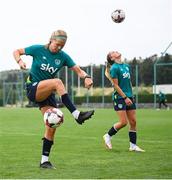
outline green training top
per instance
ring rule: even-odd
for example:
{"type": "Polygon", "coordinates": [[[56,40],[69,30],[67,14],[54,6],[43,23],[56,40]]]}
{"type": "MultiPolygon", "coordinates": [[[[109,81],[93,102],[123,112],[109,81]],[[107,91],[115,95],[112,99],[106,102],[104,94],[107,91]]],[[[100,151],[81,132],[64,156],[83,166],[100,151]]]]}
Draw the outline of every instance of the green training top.
{"type": "Polygon", "coordinates": [[[33,45],[29,47],[26,47],[25,50],[25,54],[33,57],[33,60],[32,65],[30,71],[30,77],[28,81],[26,82],[38,82],[42,80],[51,79],[55,78],[55,77],[57,73],[63,66],[68,66],[66,67],[70,68],[76,65],[75,64],[71,57],[63,51],[60,51],[56,53],[53,53],[43,45],[33,45]]]}
{"type": "MultiPolygon", "coordinates": [[[[118,83],[119,87],[120,87],[127,97],[133,97],[131,82],[130,77],[130,68],[128,64],[119,64],[115,63],[111,66],[110,71],[110,75],[112,79],[118,79],[118,83]]],[[[114,94],[115,95],[117,95],[117,98],[122,98],[117,92],[115,89],[114,94]]]]}

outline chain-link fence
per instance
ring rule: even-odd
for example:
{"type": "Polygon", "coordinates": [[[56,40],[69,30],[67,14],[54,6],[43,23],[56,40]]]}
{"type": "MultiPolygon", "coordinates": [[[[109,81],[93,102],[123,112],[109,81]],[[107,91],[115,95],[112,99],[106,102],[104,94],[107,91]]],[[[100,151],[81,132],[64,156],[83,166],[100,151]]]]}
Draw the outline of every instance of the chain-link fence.
{"type": "MultiPolygon", "coordinates": [[[[89,90],[85,89],[83,80],[79,78],[75,73],[66,67],[64,67],[58,72],[57,77],[61,79],[65,85],[66,89],[72,100],[76,105],[87,106],[108,107],[112,107],[112,95],[113,89],[112,85],[108,79],[104,76],[105,69],[105,65],[99,65],[99,66],[91,64],[91,65],[84,67],[80,67],[84,70],[93,78],[94,86],[89,90]]],[[[136,103],[138,107],[144,107],[149,105],[149,107],[153,107],[154,101],[154,96],[152,87],[154,84],[154,69],[155,59],[148,58],[144,60],[138,59],[134,59],[129,62],[131,69],[131,77],[133,88],[133,92],[135,96],[136,103]]],[[[29,103],[26,97],[25,86],[25,82],[29,73],[28,71],[14,70],[6,71],[0,72],[0,105],[3,106],[11,105],[20,106],[25,106],[29,103]]],[[[172,57],[167,54],[158,62],[165,66],[158,66],[156,74],[157,84],[172,84],[172,66],[169,67],[168,63],[172,63],[172,57]]],[[[172,102],[170,95],[168,96],[169,102],[172,102]]],[[[57,96],[58,101],[60,101],[60,97],[57,96]]]]}

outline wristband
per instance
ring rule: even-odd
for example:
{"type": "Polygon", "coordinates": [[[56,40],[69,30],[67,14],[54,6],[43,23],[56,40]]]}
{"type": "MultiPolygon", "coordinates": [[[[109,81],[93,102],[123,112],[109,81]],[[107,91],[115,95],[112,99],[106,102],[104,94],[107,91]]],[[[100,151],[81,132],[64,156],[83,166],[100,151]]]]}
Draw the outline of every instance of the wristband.
{"type": "Polygon", "coordinates": [[[91,76],[87,75],[84,77],[84,81],[86,78],[91,78],[91,76]]]}
{"type": "Polygon", "coordinates": [[[17,61],[18,65],[20,61],[23,61],[20,59],[17,61]]]}
{"type": "Polygon", "coordinates": [[[124,100],[127,99],[127,95],[126,97],[125,95],[124,100]]]}

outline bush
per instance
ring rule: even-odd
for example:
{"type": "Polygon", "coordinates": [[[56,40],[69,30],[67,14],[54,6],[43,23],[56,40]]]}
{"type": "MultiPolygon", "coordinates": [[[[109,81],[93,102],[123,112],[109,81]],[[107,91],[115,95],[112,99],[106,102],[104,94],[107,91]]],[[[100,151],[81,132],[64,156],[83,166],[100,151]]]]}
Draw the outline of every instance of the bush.
{"type": "MultiPolygon", "coordinates": [[[[154,103],[154,95],[152,94],[139,94],[138,97],[138,103],[154,103]]],[[[102,96],[89,96],[89,103],[102,103],[102,96]]],[[[80,97],[75,97],[74,100],[75,104],[81,105],[83,103],[87,102],[87,97],[83,96],[78,96],[80,97]]],[[[112,101],[112,96],[104,96],[104,102],[107,103],[111,103],[112,101]]],[[[172,94],[167,94],[166,97],[167,97],[167,101],[168,103],[172,103],[172,94]]],[[[157,95],[157,99],[158,101],[158,97],[157,95]]]]}
{"type": "MultiPolygon", "coordinates": [[[[102,99],[103,97],[101,96],[89,96],[89,103],[102,103],[102,99]]],[[[79,105],[85,102],[87,102],[87,97],[81,96],[77,96],[79,97],[75,97],[74,100],[75,104],[78,104],[79,105]]],[[[104,96],[104,100],[105,103],[111,103],[112,101],[112,96],[104,96]]]]}
{"type": "Polygon", "coordinates": [[[0,106],[3,106],[3,99],[0,99],[0,106]]]}

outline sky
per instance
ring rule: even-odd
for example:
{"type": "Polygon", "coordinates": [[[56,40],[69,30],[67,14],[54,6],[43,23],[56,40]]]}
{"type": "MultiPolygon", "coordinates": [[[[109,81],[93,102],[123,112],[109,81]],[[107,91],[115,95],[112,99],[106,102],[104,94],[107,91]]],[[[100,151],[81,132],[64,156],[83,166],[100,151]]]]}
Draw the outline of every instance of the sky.
{"type": "MultiPolygon", "coordinates": [[[[145,58],[156,54],[160,55],[172,41],[172,0],[41,0],[0,0],[0,20],[1,24],[0,37],[0,71],[14,69],[20,69],[14,60],[12,53],[15,49],[28,47],[28,46],[36,44],[44,44],[48,43],[51,33],[58,29],[62,29],[66,31],[68,35],[68,40],[63,50],[72,57],[72,58],[78,65],[83,66],[91,64],[103,64],[106,60],[106,56],[109,51],[116,50],[122,53],[122,57],[130,60],[135,57],[138,58],[140,57],[145,58]],[[120,9],[124,10],[126,17],[122,24],[114,23],[111,18],[111,14],[115,9],[120,9]]],[[[22,58],[26,63],[28,69],[30,66],[33,58],[26,56],[22,56],[22,58]]],[[[172,47],[170,47],[167,52],[172,54],[172,47]]]]}

